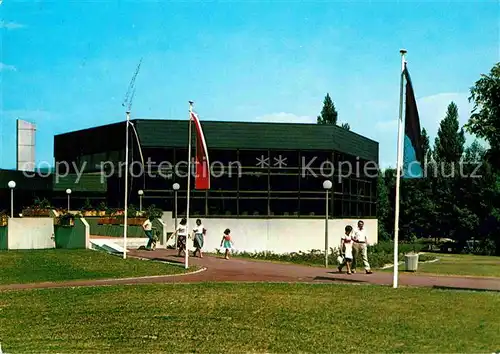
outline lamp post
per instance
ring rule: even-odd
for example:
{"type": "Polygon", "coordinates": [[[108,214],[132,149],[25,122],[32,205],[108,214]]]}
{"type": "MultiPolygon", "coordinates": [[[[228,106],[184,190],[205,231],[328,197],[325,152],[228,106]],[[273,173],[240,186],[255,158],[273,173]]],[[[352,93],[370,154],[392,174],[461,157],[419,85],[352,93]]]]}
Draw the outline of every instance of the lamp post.
{"type": "Polygon", "coordinates": [[[71,189],[67,189],[66,191],[67,197],[67,209],[69,213],[70,210],[70,196],[72,192],[72,190],[71,189]]]}
{"type": "Polygon", "coordinates": [[[332,187],[332,182],[329,180],[325,180],[323,183],[323,187],[325,190],[326,194],[325,215],[325,267],[328,268],[328,256],[329,252],[328,237],[328,231],[329,209],[329,192],[332,187]]]}
{"type": "Polygon", "coordinates": [[[139,190],[138,192],[139,198],[139,202],[140,212],[142,212],[142,204],[144,203],[142,203],[144,192],[143,190],[139,190]]]}
{"type": "MultiPolygon", "coordinates": [[[[175,230],[173,231],[177,230],[178,225],[177,222],[178,208],[177,195],[179,188],[180,190],[180,186],[178,183],[174,183],[172,187],[174,191],[174,220],[175,230]]],[[[177,235],[175,241],[175,247],[177,250],[177,235]]]]}
{"type": "Polygon", "coordinates": [[[15,217],[14,216],[14,189],[16,186],[16,182],[12,180],[8,182],[8,186],[11,190],[11,218],[15,217]]]}

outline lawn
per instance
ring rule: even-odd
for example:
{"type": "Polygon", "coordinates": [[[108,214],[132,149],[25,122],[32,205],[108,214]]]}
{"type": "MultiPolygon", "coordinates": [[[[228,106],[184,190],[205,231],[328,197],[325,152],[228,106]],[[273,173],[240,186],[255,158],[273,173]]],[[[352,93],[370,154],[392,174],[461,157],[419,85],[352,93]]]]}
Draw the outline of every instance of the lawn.
{"type": "Polygon", "coordinates": [[[89,250],[67,250],[33,250],[11,251],[0,251],[0,284],[28,283],[37,282],[95,279],[129,277],[183,273],[185,269],[181,267],[157,262],[146,261],[130,258],[124,260],[120,257],[101,252],[89,250]]]}
{"type": "Polygon", "coordinates": [[[430,273],[444,275],[454,275],[477,276],[500,277],[500,257],[490,256],[481,256],[462,254],[457,255],[443,254],[437,254],[439,261],[432,263],[420,263],[418,267],[418,273],[430,273]]]}
{"type": "Polygon", "coordinates": [[[0,293],[0,337],[4,351],[9,353],[80,352],[148,353],[155,352],[243,353],[296,352],[322,353],[343,352],[478,352],[490,353],[500,349],[498,338],[500,331],[500,297],[498,293],[434,290],[426,288],[401,288],[396,290],[388,287],[322,284],[205,284],[175,284],[39,290],[7,292],[0,293]]]}

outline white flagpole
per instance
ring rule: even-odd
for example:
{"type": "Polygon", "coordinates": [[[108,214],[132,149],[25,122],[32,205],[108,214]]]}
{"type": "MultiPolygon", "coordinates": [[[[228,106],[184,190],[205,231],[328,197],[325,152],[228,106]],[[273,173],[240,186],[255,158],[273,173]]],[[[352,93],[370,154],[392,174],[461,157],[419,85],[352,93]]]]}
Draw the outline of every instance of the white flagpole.
{"type": "Polygon", "coordinates": [[[190,204],[190,200],[191,178],[191,158],[192,124],[192,116],[191,118],[192,111],[193,101],[189,101],[189,116],[188,151],[188,168],[187,187],[187,191],[186,222],[187,220],[186,227],[186,239],[185,262],[185,269],[188,269],[188,240],[190,232],[189,226],[190,204]]]}
{"type": "Polygon", "coordinates": [[[403,49],[400,50],[402,63],[401,70],[400,93],[400,105],[399,110],[398,131],[397,154],[396,183],[395,210],[394,242],[394,260],[393,283],[393,288],[398,288],[398,264],[399,260],[398,256],[399,228],[400,199],[400,183],[402,164],[402,158],[403,150],[402,152],[403,132],[403,102],[404,98],[403,94],[404,88],[404,77],[403,73],[405,66],[405,55],[407,51],[403,49]]]}
{"type": "Polygon", "coordinates": [[[127,239],[128,205],[128,170],[129,150],[129,146],[128,131],[130,120],[130,113],[128,110],[126,113],[126,133],[125,156],[125,186],[124,191],[125,189],[124,202],[124,236],[123,249],[124,247],[123,255],[123,259],[126,259],[127,247],[127,239]]]}

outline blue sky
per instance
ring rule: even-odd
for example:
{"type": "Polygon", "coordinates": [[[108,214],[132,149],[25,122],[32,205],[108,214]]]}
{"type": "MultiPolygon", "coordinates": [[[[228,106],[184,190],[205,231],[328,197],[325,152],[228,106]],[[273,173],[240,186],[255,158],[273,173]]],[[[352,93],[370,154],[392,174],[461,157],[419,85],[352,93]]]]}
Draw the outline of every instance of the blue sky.
{"type": "Polygon", "coordinates": [[[470,87],[499,60],[499,5],[497,1],[467,2],[415,2],[403,1],[307,2],[261,1],[243,2],[92,2],[88,1],[24,2],[5,0],[0,4],[0,35],[1,41],[0,84],[0,168],[15,168],[15,118],[25,119],[37,123],[37,162],[53,160],[53,135],[117,121],[124,119],[122,100],[139,60],[143,56],[143,64],[136,82],[136,93],[132,109],[132,118],[187,118],[187,100],[193,100],[202,120],[281,121],[314,122],[321,109],[324,96],[329,91],[339,112],[339,121],[349,123],[353,131],[380,142],[380,162],[384,168],[395,163],[399,91],[400,47],[408,50],[407,60],[418,102],[422,124],[433,137],[450,101],[457,102],[462,124],[467,121],[471,108],[467,100],[470,87]]]}

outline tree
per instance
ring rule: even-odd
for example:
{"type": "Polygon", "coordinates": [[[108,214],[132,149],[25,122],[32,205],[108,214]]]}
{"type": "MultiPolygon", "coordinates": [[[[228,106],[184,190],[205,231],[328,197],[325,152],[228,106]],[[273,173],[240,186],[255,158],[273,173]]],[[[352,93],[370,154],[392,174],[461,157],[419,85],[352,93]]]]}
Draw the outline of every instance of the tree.
{"type": "Polygon", "coordinates": [[[423,149],[424,155],[424,161],[428,159],[430,159],[430,154],[431,156],[432,152],[430,148],[430,139],[425,128],[423,128],[421,132],[421,145],[423,149]]]}
{"type": "Polygon", "coordinates": [[[384,175],[381,170],[379,171],[377,185],[377,208],[378,228],[379,240],[390,240],[390,226],[389,224],[391,219],[390,215],[391,211],[391,207],[389,199],[389,195],[384,175]]]}
{"type": "Polygon", "coordinates": [[[323,103],[323,107],[319,117],[317,117],[317,123],[320,124],[337,124],[338,114],[336,110],[333,102],[328,92],[325,97],[323,103]]]}
{"type": "Polygon", "coordinates": [[[495,167],[500,168],[500,76],[500,61],[493,66],[488,76],[483,74],[471,89],[469,100],[474,102],[473,110],[470,118],[465,127],[467,131],[487,141],[491,147],[489,153],[489,160],[495,167]]]}
{"type": "Polygon", "coordinates": [[[455,103],[451,102],[448,107],[445,118],[441,121],[435,142],[434,151],[436,162],[454,163],[460,161],[463,154],[465,141],[464,130],[459,127],[458,109],[455,103]]]}
{"type": "Polygon", "coordinates": [[[350,125],[347,123],[342,123],[341,125],[341,129],[342,128],[346,130],[350,131],[350,125]]]}

